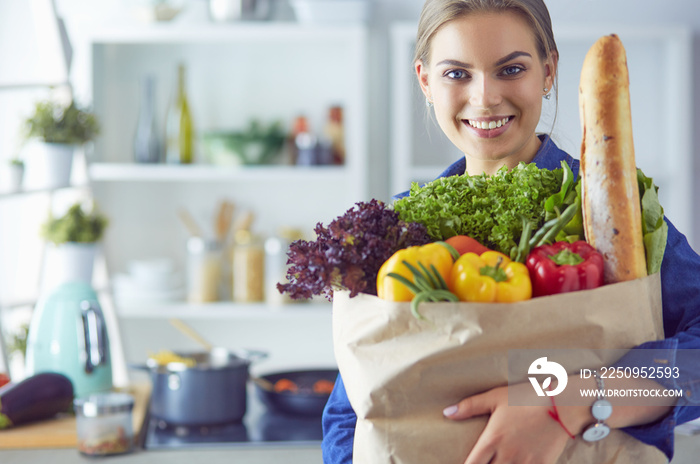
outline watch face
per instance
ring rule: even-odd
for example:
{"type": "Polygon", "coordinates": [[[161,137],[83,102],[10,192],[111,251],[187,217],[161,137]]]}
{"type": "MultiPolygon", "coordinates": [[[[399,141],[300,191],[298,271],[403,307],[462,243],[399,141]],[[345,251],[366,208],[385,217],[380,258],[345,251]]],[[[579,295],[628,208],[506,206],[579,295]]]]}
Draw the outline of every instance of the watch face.
{"type": "Polygon", "coordinates": [[[583,432],[582,437],[585,440],[591,442],[600,440],[608,436],[610,432],[610,428],[606,424],[600,423],[596,423],[588,428],[583,432]]]}
{"type": "Polygon", "coordinates": [[[612,412],[612,406],[610,402],[604,399],[601,399],[594,402],[591,412],[593,416],[596,420],[603,421],[607,419],[611,416],[612,412]]]}

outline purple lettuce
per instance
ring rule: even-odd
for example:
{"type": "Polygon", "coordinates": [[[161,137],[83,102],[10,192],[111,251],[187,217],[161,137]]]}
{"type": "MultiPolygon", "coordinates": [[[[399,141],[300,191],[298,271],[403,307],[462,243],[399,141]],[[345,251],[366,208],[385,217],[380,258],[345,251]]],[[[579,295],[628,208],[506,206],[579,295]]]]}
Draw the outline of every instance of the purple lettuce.
{"type": "Polygon", "coordinates": [[[307,299],[315,295],[323,295],[331,301],[334,289],[344,289],[350,291],[350,298],[360,293],[377,295],[376,278],[381,265],[397,251],[410,246],[422,245],[433,241],[422,224],[405,222],[399,219],[398,214],[381,202],[374,199],[368,202],[360,202],[325,227],[319,222],[315,229],[316,241],[297,240],[290,245],[287,262],[290,266],[287,275],[289,283],[276,285],[280,293],[288,293],[292,299],[307,299]]]}

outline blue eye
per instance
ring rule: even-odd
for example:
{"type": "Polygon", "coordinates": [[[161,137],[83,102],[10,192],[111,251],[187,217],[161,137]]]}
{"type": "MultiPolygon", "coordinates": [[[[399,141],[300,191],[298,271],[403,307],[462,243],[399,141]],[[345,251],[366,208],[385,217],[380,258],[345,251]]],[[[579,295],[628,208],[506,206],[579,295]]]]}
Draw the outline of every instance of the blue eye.
{"type": "Polygon", "coordinates": [[[451,79],[457,79],[455,80],[463,79],[468,77],[468,74],[463,70],[451,70],[443,74],[447,77],[451,79]]]}
{"type": "Polygon", "coordinates": [[[502,74],[507,77],[513,77],[519,74],[525,70],[523,67],[514,65],[510,65],[512,66],[508,66],[502,70],[502,74]]]}

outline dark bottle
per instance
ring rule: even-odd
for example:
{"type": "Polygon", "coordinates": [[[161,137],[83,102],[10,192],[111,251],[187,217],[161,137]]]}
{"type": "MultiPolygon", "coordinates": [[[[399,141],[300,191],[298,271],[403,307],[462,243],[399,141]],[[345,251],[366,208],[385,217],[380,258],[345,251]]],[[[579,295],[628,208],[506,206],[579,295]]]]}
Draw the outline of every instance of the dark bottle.
{"type": "Polygon", "coordinates": [[[137,124],[134,139],[134,160],[138,163],[158,163],[161,159],[161,144],[157,127],[155,107],[155,80],[151,75],[144,77],[142,84],[142,96],[137,124]]]}
{"type": "Polygon", "coordinates": [[[331,107],[329,111],[327,124],[325,128],[325,135],[330,142],[332,149],[332,159],[331,163],[342,165],[345,161],[345,146],[343,122],[343,107],[335,105],[331,107]]]}

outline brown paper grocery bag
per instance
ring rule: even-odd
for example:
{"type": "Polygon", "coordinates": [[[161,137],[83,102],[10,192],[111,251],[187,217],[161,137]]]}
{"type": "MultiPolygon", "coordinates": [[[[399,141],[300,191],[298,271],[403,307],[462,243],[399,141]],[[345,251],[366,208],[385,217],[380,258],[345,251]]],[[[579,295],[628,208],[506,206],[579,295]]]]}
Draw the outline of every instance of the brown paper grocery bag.
{"type": "MultiPolygon", "coordinates": [[[[424,464],[429,463],[462,464],[485,426],[487,416],[457,422],[445,419],[441,413],[445,407],[471,395],[508,384],[508,349],[629,349],[647,341],[663,338],[660,280],[656,274],[642,279],[605,286],[597,289],[538,298],[518,303],[505,304],[459,303],[429,303],[420,305],[420,312],[428,321],[419,321],[412,315],[409,304],[390,302],[365,294],[350,299],[348,292],[335,291],[333,306],[333,333],[335,354],[350,402],[357,415],[354,449],[354,462],[360,464],[424,464]]],[[[579,438],[570,441],[559,463],[667,463],[666,456],[656,448],[642,443],[617,429],[606,438],[593,444],[579,438]]]]}

